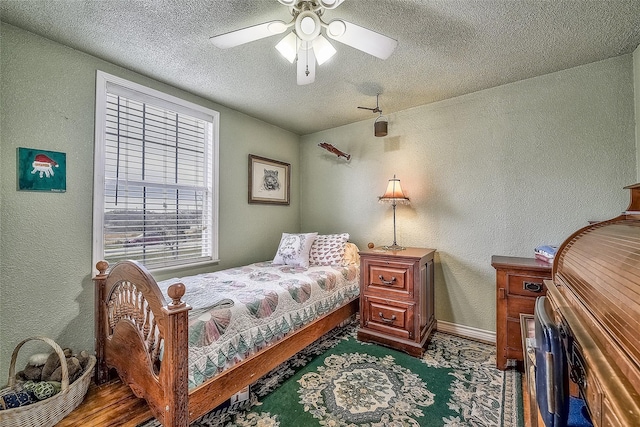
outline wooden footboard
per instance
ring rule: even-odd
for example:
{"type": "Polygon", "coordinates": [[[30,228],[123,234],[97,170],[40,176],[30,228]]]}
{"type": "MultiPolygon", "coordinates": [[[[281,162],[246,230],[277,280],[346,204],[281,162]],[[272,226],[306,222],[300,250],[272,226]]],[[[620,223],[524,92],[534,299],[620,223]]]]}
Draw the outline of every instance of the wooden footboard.
{"type": "Polygon", "coordinates": [[[296,331],[277,343],[264,349],[192,390],[188,390],[188,311],[192,308],[181,300],[185,290],[182,283],[170,285],[168,293],[173,302],[167,304],[155,280],[147,270],[135,261],[118,262],[107,274],[108,263],[101,261],[96,266],[100,273],[94,279],[96,286],[96,383],[102,383],[109,379],[109,370],[114,368],[124,383],[128,384],[136,395],[146,400],[154,416],[166,427],[186,427],[191,422],[223,403],[236,393],[252,383],[353,315],[358,311],[358,298],[296,331]],[[160,352],[162,348],[163,355],[160,364],[160,352]]]}
{"type": "Polygon", "coordinates": [[[114,367],[122,381],[130,386],[134,393],[148,402],[151,412],[165,426],[188,426],[188,312],[191,308],[180,299],[184,294],[184,284],[173,284],[168,292],[173,301],[167,304],[155,280],[147,270],[135,261],[118,262],[106,275],[108,264],[102,260],[96,266],[100,273],[94,279],[96,286],[96,320],[95,324],[97,368],[96,382],[101,383],[109,379],[109,370],[114,367]]]}

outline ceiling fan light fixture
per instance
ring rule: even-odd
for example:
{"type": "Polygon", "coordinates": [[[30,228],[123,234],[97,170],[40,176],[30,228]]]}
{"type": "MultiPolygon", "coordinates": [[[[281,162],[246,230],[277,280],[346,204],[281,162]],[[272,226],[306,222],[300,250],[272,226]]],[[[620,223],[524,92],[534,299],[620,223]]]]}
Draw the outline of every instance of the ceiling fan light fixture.
{"type": "Polygon", "coordinates": [[[287,59],[290,63],[294,62],[297,54],[298,48],[298,40],[296,36],[292,31],[287,36],[282,39],[275,47],[280,53],[283,57],[287,59]]]}
{"type": "Polygon", "coordinates": [[[326,38],[320,35],[312,42],[313,49],[316,59],[318,65],[322,65],[336,53],[336,50],[326,38]]]}

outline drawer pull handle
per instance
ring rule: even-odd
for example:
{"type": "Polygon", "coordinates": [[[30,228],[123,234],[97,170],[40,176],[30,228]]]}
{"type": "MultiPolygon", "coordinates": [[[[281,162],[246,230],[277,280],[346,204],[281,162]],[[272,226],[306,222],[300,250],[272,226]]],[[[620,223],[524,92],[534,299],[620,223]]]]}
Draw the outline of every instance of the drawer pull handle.
{"type": "Polygon", "coordinates": [[[396,278],[394,277],[390,278],[392,279],[388,281],[384,280],[383,276],[381,275],[378,276],[378,277],[382,284],[387,286],[391,286],[396,280],[396,278]]]}
{"type": "Polygon", "coordinates": [[[539,293],[542,291],[543,287],[542,283],[536,282],[525,282],[527,281],[523,282],[523,289],[529,291],[539,293]]]}
{"type": "Polygon", "coordinates": [[[569,374],[570,379],[579,386],[580,390],[583,391],[585,387],[586,383],[584,372],[581,366],[576,365],[571,367],[569,374]]]}
{"type": "Polygon", "coordinates": [[[379,316],[383,322],[390,323],[394,322],[396,320],[396,316],[394,315],[392,315],[390,319],[385,318],[382,312],[379,312],[379,316]]]}

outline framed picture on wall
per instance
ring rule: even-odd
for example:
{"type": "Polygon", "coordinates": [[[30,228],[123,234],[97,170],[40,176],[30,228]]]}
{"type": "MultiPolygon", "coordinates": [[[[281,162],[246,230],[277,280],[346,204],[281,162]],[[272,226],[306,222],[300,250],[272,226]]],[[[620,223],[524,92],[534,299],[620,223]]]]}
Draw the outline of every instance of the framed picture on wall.
{"type": "Polygon", "coordinates": [[[64,153],[37,149],[19,147],[17,150],[17,185],[19,191],[64,192],[66,192],[66,154],[64,153]]]}
{"type": "Polygon", "coordinates": [[[249,156],[248,179],[248,203],[253,204],[265,204],[290,205],[290,178],[291,168],[290,164],[250,154],[249,156]]]}

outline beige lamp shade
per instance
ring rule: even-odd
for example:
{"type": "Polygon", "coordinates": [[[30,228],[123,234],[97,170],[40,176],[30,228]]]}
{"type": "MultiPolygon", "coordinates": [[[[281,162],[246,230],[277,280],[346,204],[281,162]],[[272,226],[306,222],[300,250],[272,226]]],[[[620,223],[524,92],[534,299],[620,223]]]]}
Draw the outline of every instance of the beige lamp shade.
{"type": "Polygon", "coordinates": [[[409,204],[410,202],[409,198],[405,196],[405,195],[401,187],[400,180],[395,177],[395,174],[393,178],[389,180],[387,188],[383,196],[379,196],[379,202],[384,203],[390,203],[409,204]]]}

